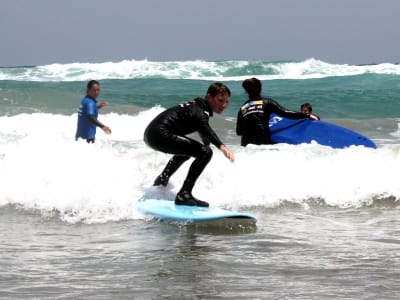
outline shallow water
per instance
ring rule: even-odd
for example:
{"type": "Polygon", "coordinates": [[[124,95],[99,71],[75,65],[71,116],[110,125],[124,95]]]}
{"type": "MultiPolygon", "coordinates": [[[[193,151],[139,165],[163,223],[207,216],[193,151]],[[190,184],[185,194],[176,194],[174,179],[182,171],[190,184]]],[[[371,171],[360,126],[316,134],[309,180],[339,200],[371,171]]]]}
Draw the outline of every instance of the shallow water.
{"type": "Polygon", "coordinates": [[[239,228],[221,228],[167,223],[149,219],[120,221],[101,224],[68,224],[60,221],[56,214],[46,216],[9,206],[1,208],[0,215],[1,246],[0,271],[0,297],[14,299],[30,298],[51,299],[92,299],[127,298],[150,299],[162,298],[187,299],[220,298],[239,299],[327,299],[331,298],[350,299],[397,299],[400,291],[400,226],[398,205],[390,202],[360,209],[338,209],[325,206],[314,205],[307,209],[290,205],[274,209],[264,209],[253,207],[250,211],[258,216],[257,227],[239,228]]]}

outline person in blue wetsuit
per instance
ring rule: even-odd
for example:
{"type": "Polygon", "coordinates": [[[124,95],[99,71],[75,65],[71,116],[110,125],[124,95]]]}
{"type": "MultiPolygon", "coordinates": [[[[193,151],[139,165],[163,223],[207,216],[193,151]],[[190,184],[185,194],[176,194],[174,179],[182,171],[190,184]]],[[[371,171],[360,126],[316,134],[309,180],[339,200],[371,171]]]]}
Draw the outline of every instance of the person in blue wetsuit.
{"type": "Polygon", "coordinates": [[[228,87],[221,83],[216,82],[210,85],[207,91],[205,99],[200,98],[196,98],[190,101],[168,109],[158,115],[147,127],[144,133],[144,140],[147,145],[155,150],[174,155],[169,161],[164,169],[154,182],[156,186],[161,185],[166,186],[170,178],[178,169],[181,165],[191,157],[195,157],[194,158],[182,187],[176,196],[175,201],[175,205],[202,206],[210,206],[207,202],[195,198],[191,193],[196,181],[204,169],[211,159],[212,155],[211,143],[221,150],[228,159],[232,162],[234,161],[234,155],[221,141],[209,125],[209,117],[213,116],[213,113],[222,113],[227,107],[231,93],[228,87]],[[194,132],[198,132],[202,141],[202,143],[186,136],[194,132]]]}
{"type": "Polygon", "coordinates": [[[96,127],[100,127],[106,134],[111,134],[111,129],[98,121],[98,110],[109,104],[106,100],[97,105],[97,99],[100,94],[100,86],[99,82],[95,80],[90,80],[87,85],[87,94],[82,100],[80,104],[78,115],[78,121],[76,135],[75,137],[77,141],[80,138],[86,139],[87,143],[94,143],[96,134],[96,127]]]}
{"type": "Polygon", "coordinates": [[[271,113],[274,113],[280,116],[291,119],[302,119],[306,118],[317,119],[314,115],[291,111],[286,109],[278,104],[276,101],[270,98],[261,97],[262,86],[261,81],[256,78],[251,78],[243,81],[242,86],[248,94],[249,98],[240,108],[237,117],[236,131],[237,135],[241,136],[241,145],[246,146],[250,144],[260,145],[265,144],[272,144],[270,136],[269,121],[271,113]]]}

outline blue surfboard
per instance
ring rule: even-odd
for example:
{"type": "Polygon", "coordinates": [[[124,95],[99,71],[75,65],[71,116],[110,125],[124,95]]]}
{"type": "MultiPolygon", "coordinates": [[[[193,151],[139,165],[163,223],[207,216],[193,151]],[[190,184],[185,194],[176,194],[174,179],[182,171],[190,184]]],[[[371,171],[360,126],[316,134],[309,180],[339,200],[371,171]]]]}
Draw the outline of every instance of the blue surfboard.
{"type": "Polygon", "coordinates": [[[152,216],[158,219],[176,222],[193,223],[221,224],[242,225],[250,225],[256,223],[256,217],[249,213],[245,213],[227,210],[215,206],[205,207],[175,205],[174,201],[155,199],[146,199],[138,202],[138,210],[143,214],[152,216]]]}
{"type": "Polygon", "coordinates": [[[275,114],[271,114],[269,125],[271,133],[271,140],[275,143],[282,143],[295,144],[308,143],[314,141],[321,145],[325,145],[334,148],[345,148],[353,145],[358,146],[363,146],[371,148],[376,148],[376,144],[368,138],[356,132],[346,128],[323,121],[319,121],[307,119],[294,120],[281,117],[275,114]]]}

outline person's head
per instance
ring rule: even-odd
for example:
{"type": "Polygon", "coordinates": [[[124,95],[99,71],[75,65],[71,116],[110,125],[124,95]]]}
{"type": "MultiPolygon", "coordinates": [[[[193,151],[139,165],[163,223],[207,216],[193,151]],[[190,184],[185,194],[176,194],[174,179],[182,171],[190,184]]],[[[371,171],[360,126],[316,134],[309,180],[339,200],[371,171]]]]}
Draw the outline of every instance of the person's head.
{"type": "Polygon", "coordinates": [[[93,99],[97,99],[99,97],[100,93],[100,84],[98,81],[94,80],[90,80],[87,85],[87,95],[93,98],[93,99]]]}
{"type": "Polygon", "coordinates": [[[230,89],[225,85],[219,82],[215,82],[209,86],[206,96],[206,100],[210,106],[211,110],[216,113],[221,113],[227,108],[231,94],[230,89]]]}
{"type": "Polygon", "coordinates": [[[305,103],[303,104],[302,104],[300,108],[301,112],[307,114],[311,114],[312,112],[312,107],[310,103],[305,103]]]}
{"type": "Polygon", "coordinates": [[[250,99],[261,97],[261,93],[262,87],[261,81],[256,78],[250,78],[248,79],[247,79],[242,82],[242,86],[247,93],[250,99]]]}

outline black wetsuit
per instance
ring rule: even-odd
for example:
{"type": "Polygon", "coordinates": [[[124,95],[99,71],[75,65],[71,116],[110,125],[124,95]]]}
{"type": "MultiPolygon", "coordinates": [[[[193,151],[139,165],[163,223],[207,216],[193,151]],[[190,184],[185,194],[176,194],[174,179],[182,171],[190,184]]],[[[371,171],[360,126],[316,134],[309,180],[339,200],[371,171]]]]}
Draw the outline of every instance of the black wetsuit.
{"type": "Polygon", "coordinates": [[[174,155],[168,163],[162,174],[167,180],[183,163],[191,157],[195,158],[189,170],[189,172],[184,184],[183,189],[191,192],[195,182],[202,172],[212,157],[212,151],[208,144],[212,143],[218,148],[223,144],[209,125],[209,118],[214,114],[206,101],[200,97],[196,99],[168,109],[157,116],[147,127],[144,134],[144,140],[147,145],[156,150],[174,155]],[[198,132],[203,142],[203,144],[186,136],[194,132],[198,132]]]}
{"type": "Polygon", "coordinates": [[[282,107],[274,100],[270,98],[258,98],[247,100],[242,106],[238,112],[236,129],[237,135],[242,136],[240,145],[245,146],[248,144],[254,144],[258,145],[265,144],[272,144],[270,136],[269,121],[271,113],[273,113],[291,119],[300,119],[309,118],[309,115],[299,112],[290,111],[282,107]]]}

